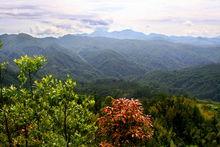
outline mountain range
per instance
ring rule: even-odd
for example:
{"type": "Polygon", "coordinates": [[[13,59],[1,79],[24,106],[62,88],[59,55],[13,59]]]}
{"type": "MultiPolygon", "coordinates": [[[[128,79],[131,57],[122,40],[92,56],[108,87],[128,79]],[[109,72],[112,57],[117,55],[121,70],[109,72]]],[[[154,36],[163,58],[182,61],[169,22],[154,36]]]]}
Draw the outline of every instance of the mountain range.
{"type": "Polygon", "coordinates": [[[151,40],[164,41],[168,41],[176,43],[182,43],[186,44],[199,45],[204,46],[204,45],[208,46],[211,45],[215,46],[216,45],[220,45],[220,37],[206,38],[208,37],[201,37],[183,36],[169,36],[161,34],[152,33],[148,34],[148,35],[141,32],[138,32],[128,29],[120,31],[117,31],[109,32],[105,29],[97,29],[96,31],[90,34],[84,34],[85,36],[96,37],[103,37],[119,39],[128,39],[147,40],[151,40]]]}
{"type": "MultiPolygon", "coordinates": [[[[27,34],[22,33],[18,34],[6,34],[0,35],[0,39],[4,43],[3,48],[0,52],[0,61],[10,61],[9,69],[12,73],[16,73],[18,69],[16,67],[12,62],[14,58],[18,58],[22,55],[43,55],[47,57],[48,61],[45,67],[39,73],[50,73],[62,78],[67,74],[72,75],[77,81],[90,81],[101,78],[115,78],[129,80],[137,80],[135,79],[149,80],[146,76],[151,77],[149,74],[156,72],[172,72],[176,70],[191,69],[206,66],[220,64],[220,38],[183,37],[171,36],[156,34],[145,35],[144,33],[137,32],[130,30],[125,30],[116,32],[98,31],[88,34],[71,35],[71,34],[56,38],[52,37],[41,38],[37,38],[27,34]]],[[[13,79],[12,74],[8,74],[6,79],[13,79]]],[[[163,74],[164,77],[168,76],[167,74],[163,74]]]]}

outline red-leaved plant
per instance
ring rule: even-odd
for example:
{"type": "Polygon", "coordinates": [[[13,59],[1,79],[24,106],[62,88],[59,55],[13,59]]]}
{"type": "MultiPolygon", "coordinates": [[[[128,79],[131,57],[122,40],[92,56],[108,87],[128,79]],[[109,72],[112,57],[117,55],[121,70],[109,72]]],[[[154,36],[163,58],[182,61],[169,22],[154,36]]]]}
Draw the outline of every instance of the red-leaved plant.
{"type": "Polygon", "coordinates": [[[113,99],[111,105],[106,107],[102,109],[102,115],[98,120],[98,124],[99,128],[98,132],[101,137],[102,135],[102,139],[105,141],[101,142],[100,146],[111,145],[117,146],[128,145],[136,145],[147,141],[152,138],[153,134],[153,129],[151,117],[148,115],[144,115],[142,106],[139,100],[135,99],[136,100],[132,99],[121,98],[117,99],[113,99]]]}

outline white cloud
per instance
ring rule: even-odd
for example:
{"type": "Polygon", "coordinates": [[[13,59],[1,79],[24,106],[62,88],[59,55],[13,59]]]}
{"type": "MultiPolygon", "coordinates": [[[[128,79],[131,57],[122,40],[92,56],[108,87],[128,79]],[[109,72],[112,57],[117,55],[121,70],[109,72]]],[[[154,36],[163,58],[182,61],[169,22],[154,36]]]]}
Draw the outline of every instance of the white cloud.
{"type": "Polygon", "coordinates": [[[186,20],[183,24],[189,27],[191,27],[193,25],[192,21],[187,20],[187,22],[186,20]]]}
{"type": "Polygon", "coordinates": [[[190,33],[196,35],[202,35],[215,36],[220,30],[220,0],[137,0],[113,0],[109,1],[97,0],[39,0],[18,0],[1,0],[0,13],[0,31],[4,33],[14,33],[19,30],[26,32],[31,31],[27,28],[34,28],[37,26],[44,29],[40,33],[44,32],[53,35],[63,35],[67,33],[90,32],[100,27],[108,28],[111,30],[120,30],[128,28],[148,33],[161,33],[171,35],[186,35],[190,33]],[[14,24],[18,24],[16,29],[14,28],[14,24]],[[206,33],[202,33],[205,27],[206,33]]]}

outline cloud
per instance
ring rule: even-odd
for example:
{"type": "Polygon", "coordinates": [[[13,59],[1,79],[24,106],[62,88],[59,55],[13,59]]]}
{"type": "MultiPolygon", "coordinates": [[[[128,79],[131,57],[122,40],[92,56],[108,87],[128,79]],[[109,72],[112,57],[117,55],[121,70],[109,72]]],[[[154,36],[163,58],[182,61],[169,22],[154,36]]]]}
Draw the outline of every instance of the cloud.
{"type": "Polygon", "coordinates": [[[3,6],[5,5],[1,6],[0,7],[0,17],[3,18],[20,19],[38,19],[43,18],[41,17],[47,14],[47,11],[37,6],[29,5],[9,5],[3,6]]]}
{"type": "Polygon", "coordinates": [[[81,19],[80,21],[83,23],[85,23],[92,26],[107,26],[111,24],[112,23],[114,22],[111,20],[107,20],[97,19],[99,20],[93,19],[81,19]]]}
{"type": "Polygon", "coordinates": [[[4,6],[0,6],[0,10],[9,10],[22,9],[22,10],[27,9],[31,10],[35,9],[39,9],[39,7],[34,5],[2,5],[4,6]]]}
{"type": "Polygon", "coordinates": [[[52,27],[48,28],[44,28],[37,26],[33,27],[35,28],[30,28],[30,33],[33,34],[37,35],[38,36],[55,36],[60,35],[61,31],[56,28],[52,27]]]}
{"type": "Polygon", "coordinates": [[[205,34],[199,31],[205,27],[210,36],[220,32],[220,4],[219,0],[143,0],[136,1],[132,0],[113,0],[109,1],[93,0],[94,1],[86,0],[27,0],[29,1],[21,0],[1,0],[0,11],[0,26],[1,32],[10,33],[14,33],[20,30],[24,32],[31,32],[28,28],[33,28],[32,32],[36,34],[35,26],[39,26],[39,34],[57,34],[74,33],[84,31],[87,33],[97,29],[98,28],[107,28],[112,31],[126,29],[124,28],[129,28],[147,33],[161,33],[171,35],[186,35],[187,29],[191,29],[196,35],[201,35],[205,34]]]}
{"type": "Polygon", "coordinates": [[[55,31],[51,29],[45,29],[47,30],[40,31],[39,30],[36,34],[40,36],[49,36],[54,35],[58,35],[60,34],[55,31]]]}
{"type": "Polygon", "coordinates": [[[190,21],[188,20],[183,23],[183,24],[189,27],[190,27],[194,24],[190,21]]]}
{"type": "Polygon", "coordinates": [[[58,27],[56,28],[60,28],[65,30],[69,30],[73,29],[73,25],[69,24],[59,24],[54,26],[58,27]]]}

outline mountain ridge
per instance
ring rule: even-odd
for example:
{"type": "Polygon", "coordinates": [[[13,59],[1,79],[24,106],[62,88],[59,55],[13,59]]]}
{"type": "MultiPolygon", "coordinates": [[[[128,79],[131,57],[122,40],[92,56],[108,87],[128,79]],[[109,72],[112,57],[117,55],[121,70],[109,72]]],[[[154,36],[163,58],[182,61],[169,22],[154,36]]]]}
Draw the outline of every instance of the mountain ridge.
{"type": "Polygon", "coordinates": [[[144,40],[122,39],[99,37],[80,36],[74,35],[66,35],[62,37],[55,38],[53,37],[37,38],[27,34],[22,33],[17,35],[15,34],[9,35],[5,34],[0,36],[0,38],[4,44],[3,48],[1,51],[0,60],[7,59],[11,60],[25,54],[32,55],[37,55],[42,54],[49,58],[49,67],[54,68],[49,71],[53,71],[56,73],[61,70],[60,75],[69,72],[73,72],[75,77],[82,79],[86,76],[86,79],[90,78],[88,73],[99,76],[107,76],[120,78],[123,77],[140,76],[146,72],[150,72],[156,70],[173,70],[202,65],[216,63],[220,63],[220,46],[202,46],[194,44],[194,45],[170,42],[165,40],[144,40]],[[56,63],[55,65],[51,66],[52,63],[56,63]],[[80,74],[81,72],[85,74],[80,74]],[[62,59],[59,57],[62,56],[62,59]]]}
{"type": "MultiPolygon", "coordinates": [[[[185,44],[199,43],[199,41],[201,45],[219,45],[220,37],[220,36],[212,37],[196,36],[198,37],[191,36],[189,35],[185,36],[165,35],[166,34],[152,33],[146,34],[142,32],[135,31],[131,29],[127,29],[119,31],[112,31],[110,32],[105,29],[98,29],[91,33],[73,34],[68,34],[58,37],[50,37],[52,36],[42,38],[61,38],[73,36],[80,36],[97,37],[101,37],[117,39],[125,39],[144,40],[157,40],[169,41],[179,43],[187,43],[185,44]]],[[[20,33],[16,34],[3,34],[0,36],[5,35],[20,35],[32,37],[32,36],[26,33],[20,33]]],[[[39,37],[35,37],[33,38],[37,38],[39,37]]]]}

